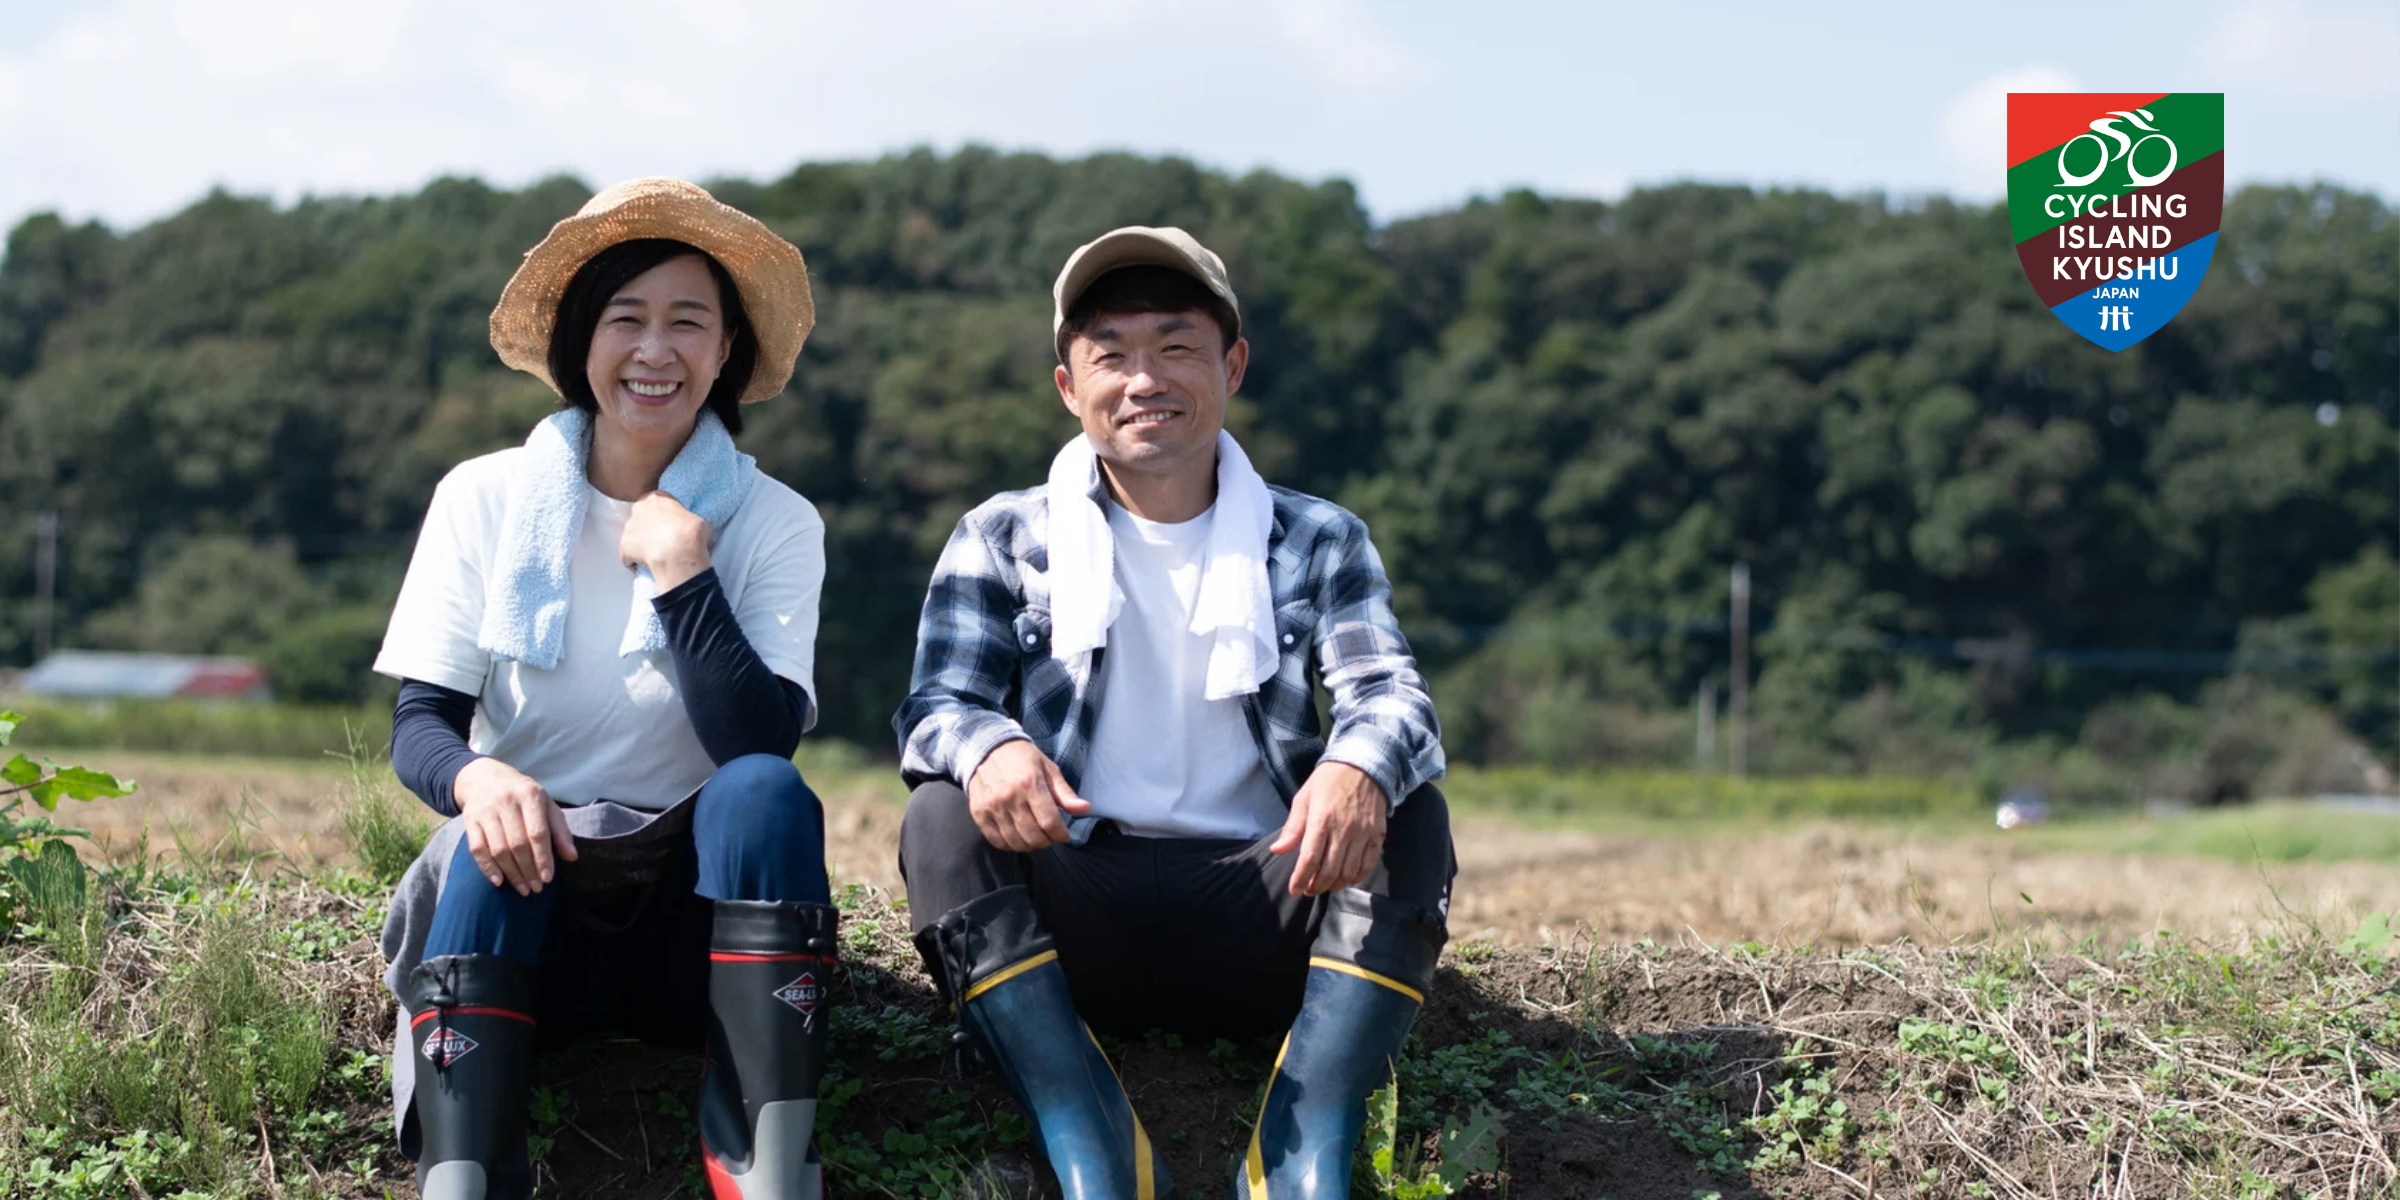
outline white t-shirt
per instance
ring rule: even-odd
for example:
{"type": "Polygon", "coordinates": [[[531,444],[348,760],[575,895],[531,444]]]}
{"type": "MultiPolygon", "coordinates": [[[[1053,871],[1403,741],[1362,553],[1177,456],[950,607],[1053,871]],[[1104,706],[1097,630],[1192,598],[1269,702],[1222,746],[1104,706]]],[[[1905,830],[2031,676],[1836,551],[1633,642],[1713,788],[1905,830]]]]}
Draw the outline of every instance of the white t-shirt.
{"type": "MultiPolygon", "coordinates": [[[[478,648],[486,568],[496,557],[509,478],[524,450],[512,448],[461,463],[437,486],[374,669],[382,674],[427,682],[480,697],[468,744],[535,779],[562,805],[604,799],[650,810],[669,807],[699,787],[716,770],[688,721],[669,652],[618,656],[632,601],[633,573],[618,558],[619,539],[632,506],[591,490],[570,563],[568,616],[561,661],[548,671],[497,658],[478,648]]],[[[710,557],[738,623],[770,671],[809,691],[814,724],[813,653],[825,565],[822,520],[808,500],[761,472],[741,507],[717,534],[710,557]]]]}
{"type": "Polygon", "coordinates": [[[1203,575],[1213,508],[1191,521],[1166,525],[1136,517],[1108,503],[1117,584],[1126,596],[1124,605],[1108,632],[1097,698],[1097,724],[1079,793],[1093,805],[1093,815],[1114,820],[1128,833],[1157,836],[1257,839],[1277,830],[1288,816],[1249,728],[1241,697],[1207,701],[1204,686],[1213,638],[1188,631],[1203,575]]]}

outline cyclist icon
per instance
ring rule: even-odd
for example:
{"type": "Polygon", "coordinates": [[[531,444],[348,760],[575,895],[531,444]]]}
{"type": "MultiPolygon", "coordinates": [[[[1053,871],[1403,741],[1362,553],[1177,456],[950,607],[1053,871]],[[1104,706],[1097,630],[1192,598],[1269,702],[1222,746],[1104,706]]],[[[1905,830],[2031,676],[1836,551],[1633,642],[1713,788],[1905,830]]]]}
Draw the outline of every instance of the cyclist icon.
{"type": "Polygon", "coordinates": [[[2161,182],[2175,171],[2179,155],[2174,142],[2150,123],[2156,118],[2147,108],[2129,111],[2114,111],[2090,124],[2091,132],[2078,135],[2060,147],[2057,160],[2061,186],[2080,187],[2096,182],[2113,162],[2123,160],[2132,187],[2145,187],[2161,182]],[[2153,173],[2143,173],[2135,162],[2142,147],[2153,141],[2164,143],[2166,158],[2164,166],[2153,173]],[[2069,156],[2077,144],[2090,140],[2098,152],[2098,158],[2087,173],[2075,174],[2069,166],[2069,156]],[[2116,127],[2119,119],[2129,123],[2145,135],[2137,138],[2116,127]]]}

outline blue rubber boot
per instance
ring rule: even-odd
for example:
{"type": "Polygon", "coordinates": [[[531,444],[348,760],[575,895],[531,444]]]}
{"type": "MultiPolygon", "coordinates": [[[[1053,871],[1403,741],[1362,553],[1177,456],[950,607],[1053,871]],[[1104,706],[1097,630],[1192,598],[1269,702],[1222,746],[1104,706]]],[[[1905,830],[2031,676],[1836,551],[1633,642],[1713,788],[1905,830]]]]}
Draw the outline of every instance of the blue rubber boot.
{"type": "Polygon", "coordinates": [[[1390,1080],[1393,1063],[1424,1000],[1445,935],[1440,919],[1414,905],[1352,888],[1334,894],[1314,945],[1301,1009],[1282,1048],[1247,1153],[1236,1169],[1232,1194],[1236,1200],[1347,1200],[1351,1193],[1351,1162],[1366,1119],[1366,1099],[1390,1080]]]}
{"type": "Polygon", "coordinates": [[[960,907],[924,933],[928,959],[939,963],[946,987],[957,996],[964,1026],[975,1037],[1032,1123],[1067,1200],[1154,1200],[1172,1195],[1171,1183],[1111,1064],[1076,1011],[1052,939],[1040,928],[1026,888],[1009,887],[960,907]]]}

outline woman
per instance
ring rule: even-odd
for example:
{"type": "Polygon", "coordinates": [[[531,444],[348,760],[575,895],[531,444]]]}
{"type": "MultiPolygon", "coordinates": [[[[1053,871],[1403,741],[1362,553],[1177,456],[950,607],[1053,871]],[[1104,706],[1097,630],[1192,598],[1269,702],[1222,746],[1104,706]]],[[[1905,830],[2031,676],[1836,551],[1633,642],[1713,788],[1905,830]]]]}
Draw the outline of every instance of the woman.
{"type": "Polygon", "coordinates": [[[461,463],[437,487],[375,669],[403,680],[392,737],[395,770],[446,821],[401,882],[385,932],[386,982],[401,1003],[394,1076],[396,1116],[425,1200],[499,1200],[529,1195],[525,1107],[534,1039],[611,1026],[658,1040],[708,1041],[699,1119],[706,1170],[719,1200],[819,1196],[811,1132],[829,1019],[823,987],[835,944],[819,805],[789,759],[815,714],[810,688],[823,558],[821,521],[812,506],[733,448],[743,406],[781,393],[814,317],[804,262],[796,247],[687,182],[645,178],[604,190],[529,252],[492,313],[492,341],[503,362],[545,380],[564,401],[522,446],[461,463]]]}

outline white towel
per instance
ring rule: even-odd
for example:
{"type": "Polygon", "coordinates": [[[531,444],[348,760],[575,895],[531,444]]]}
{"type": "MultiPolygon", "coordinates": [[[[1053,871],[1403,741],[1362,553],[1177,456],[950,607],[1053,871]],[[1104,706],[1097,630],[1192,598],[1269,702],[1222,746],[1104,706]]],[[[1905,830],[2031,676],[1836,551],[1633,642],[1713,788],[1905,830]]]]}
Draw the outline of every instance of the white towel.
{"type": "MultiPolygon", "coordinates": [[[[1265,484],[1231,434],[1219,432],[1217,462],[1217,491],[1203,574],[1188,631],[1213,637],[1204,694],[1211,701],[1253,693],[1279,669],[1273,604],[1266,567],[1273,504],[1265,484]]],[[[1107,631],[1121,612],[1126,597],[1114,577],[1113,541],[1105,514],[1090,495],[1099,485],[1097,457],[1085,436],[1076,436],[1053,459],[1047,483],[1048,548],[1053,656],[1069,663],[1105,645],[1107,631]]]]}
{"type": "MultiPolygon", "coordinates": [[[[574,543],[586,515],[591,418],[571,407],[541,421],[527,438],[524,467],[510,480],[496,559],[487,575],[478,644],[484,651],[540,669],[555,669],[563,652],[569,596],[569,569],[574,543]]],[[[740,453],[716,415],[703,409],[691,435],[663,474],[658,487],[718,531],[739,510],[756,476],[753,457],[740,453]]],[[[664,627],[654,608],[657,586],[646,568],[638,569],[619,656],[665,650],[664,627]]]]}

